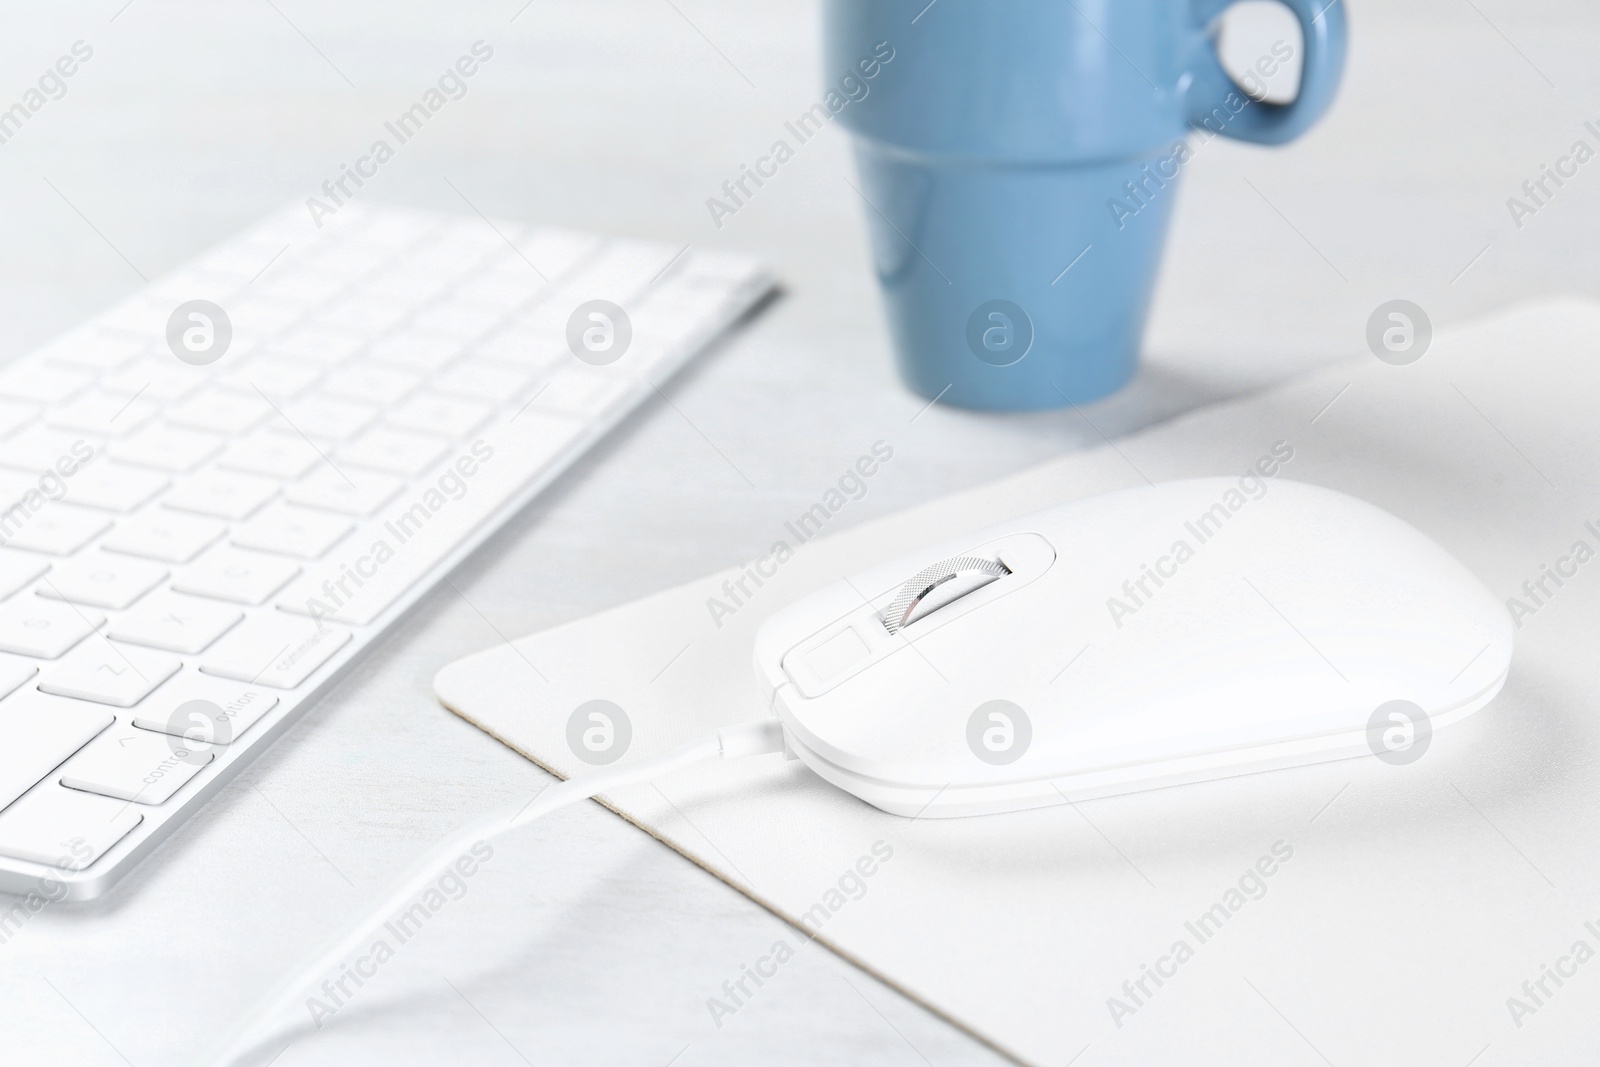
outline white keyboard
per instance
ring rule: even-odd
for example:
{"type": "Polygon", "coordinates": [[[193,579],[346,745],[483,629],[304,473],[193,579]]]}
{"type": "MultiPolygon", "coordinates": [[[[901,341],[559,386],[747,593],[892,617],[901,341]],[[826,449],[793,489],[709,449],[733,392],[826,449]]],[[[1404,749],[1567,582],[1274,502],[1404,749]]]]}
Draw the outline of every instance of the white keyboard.
{"type": "Polygon", "coordinates": [[[0,891],[89,898],[104,891],[279,733],[410,605],[685,362],[764,297],[772,281],[759,264],[742,257],[571,232],[348,204],[318,231],[297,204],[0,372],[0,891]]]}

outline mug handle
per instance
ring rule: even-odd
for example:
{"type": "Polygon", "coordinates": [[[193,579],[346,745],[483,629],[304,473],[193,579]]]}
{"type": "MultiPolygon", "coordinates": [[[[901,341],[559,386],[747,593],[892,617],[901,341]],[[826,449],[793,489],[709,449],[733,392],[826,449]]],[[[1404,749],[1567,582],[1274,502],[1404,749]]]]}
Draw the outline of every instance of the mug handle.
{"type": "MultiPolygon", "coordinates": [[[[1250,100],[1223,68],[1214,50],[1214,38],[1199,56],[1188,94],[1189,125],[1245,141],[1264,144],[1282,144],[1299,136],[1322,116],[1332,103],[1343,71],[1347,46],[1347,26],[1343,0],[1278,0],[1294,14],[1302,31],[1302,71],[1296,99],[1286,104],[1250,100]],[[1229,93],[1250,102],[1237,112],[1229,110],[1225,102],[1229,93]]],[[[1202,25],[1207,25],[1237,0],[1199,0],[1194,9],[1202,25]]]]}

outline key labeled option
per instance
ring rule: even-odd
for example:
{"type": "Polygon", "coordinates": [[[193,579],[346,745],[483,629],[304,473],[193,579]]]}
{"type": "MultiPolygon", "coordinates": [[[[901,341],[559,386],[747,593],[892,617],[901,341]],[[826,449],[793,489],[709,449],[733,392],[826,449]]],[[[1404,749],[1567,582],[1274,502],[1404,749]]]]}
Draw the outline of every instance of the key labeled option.
{"type": "Polygon", "coordinates": [[[279,698],[264,687],[186,672],[176,678],[141,705],[132,722],[138,728],[207,744],[228,744],[240,737],[279,703],[279,698]]]}

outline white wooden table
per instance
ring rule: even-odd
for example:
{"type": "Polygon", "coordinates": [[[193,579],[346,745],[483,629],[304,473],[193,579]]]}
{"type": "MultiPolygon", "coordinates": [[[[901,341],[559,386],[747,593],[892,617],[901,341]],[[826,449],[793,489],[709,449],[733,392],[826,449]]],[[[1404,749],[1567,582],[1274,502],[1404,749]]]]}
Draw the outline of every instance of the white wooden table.
{"type": "MultiPolygon", "coordinates": [[[[479,38],[494,47],[493,61],[360,194],[367,198],[533,220],[759,253],[784,278],[786,296],[560,482],[429,599],[336,692],[103,902],[52,906],[0,947],[0,1060],[46,1064],[169,1064],[210,1037],[368,900],[430,842],[472,814],[539,786],[544,774],[435,704],[428,683],[439,666],[483,646],[603,608],[756,555],[876,439],[892,442],[897,459],[835,522],[838,529],[1340,358],[1365,359],[1365,319],[1381,301],[1405,296],[1444,325],[1536,293],[1596,290],[1600,162],[1590,163],[1518,229],[1505,201],[1586,133],[1582,120],[1600,115],[1600,16],[1580,3],[1443,0],[1352,4],[1353,45],[1344,93],[1324,125],[1286,151],[1215,142],[1190,163],[1148,340],[1149,364],[1132,389],[1085,412],[1002,417],[928,409],[894,381],[841,131],[816,137],[740,212],[716,229],[704,202],[818,96],[816,5],[749,5],[720,0],[460,3],[440,10],[282,0],[219,4],[110,0],[85,5],[13,6],[0,47],[0,107],[6,107],[79,39],[94,57],[0,149],[0,360],[25,351],[279,205],[312,195],[479,38]]],[[[826,952],[810,951],[719,1030],[704,1002],[784,933],[778,919],[592,804],[544,822],[502,847],[501,860],[334,1025],[291,1046],[279,1064],[510,1063],[986,1063],[1000,1058],[959,1030],[826,952]]]]}

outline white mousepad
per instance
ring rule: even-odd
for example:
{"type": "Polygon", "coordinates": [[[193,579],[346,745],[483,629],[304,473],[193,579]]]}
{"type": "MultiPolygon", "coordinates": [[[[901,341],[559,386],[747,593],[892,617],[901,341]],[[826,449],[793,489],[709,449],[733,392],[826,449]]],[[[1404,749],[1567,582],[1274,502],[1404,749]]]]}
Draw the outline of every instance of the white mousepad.
{"type": "Polygon", "coordinates": [[[1600,995],[1600,853],[1600,666],[1593,622],[1600,611],[1600,367],[1600,304],[1571,300],[1524,306],[1490,321],[1439,335],[1421,361],[1397,367],[1367,357],[1311,376],[840,534],[792,546],[784,560],[728,571],[471,656],[440,671],[435,688],[450,709],[563,778],[588,769],[568,744],[568,719],[587,700],[613,701],[632,725],[627,759],[646,758],[723,725],[763,715],[752,674],[752,635],[766,616],[795,597],[907,549],[1077,497],[1149,481],[1244,472],[1281,442],[1294,451],[1277,476],[1324,485],[1371,501],[1415,525],[1461,559],[1518,615],[1517,648],[1505,691],[1483,711],[1435,736],[1419,760],[1399,766],[1367,757],[999,816],[923,821],[885,815],[778,757],[701,765],[604,798],[614,810],[841,954],[1017,1059],[1038,1064],[1262,1063],[1285,1064],[1578,1062],[1600,1047],[1592,1025],[1600,995]]]}

